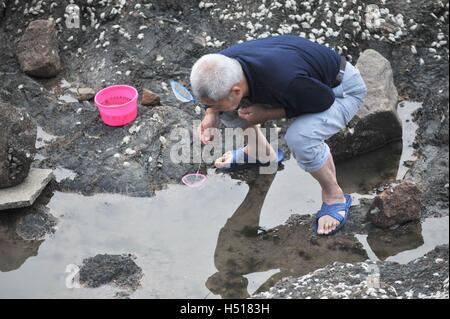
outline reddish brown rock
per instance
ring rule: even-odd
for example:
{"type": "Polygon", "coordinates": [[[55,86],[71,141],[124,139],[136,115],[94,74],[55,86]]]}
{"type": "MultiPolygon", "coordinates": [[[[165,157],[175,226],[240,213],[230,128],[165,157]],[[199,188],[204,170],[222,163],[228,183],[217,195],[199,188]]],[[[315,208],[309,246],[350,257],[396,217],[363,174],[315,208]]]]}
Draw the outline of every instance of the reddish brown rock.
{"type": "Polygon", "coordinates": [[[49,78],[53,77],[59,73],[61,69],[61,62],[59,54],[58,43],[56,33],[56,29],[54,21],[50,20],[35,20],[30,23],[18,44],[16,54],[22,70],[29,75],[44,78],[49,78]]]}
{"type": "Polygon", "coordinates": [[[420,220],[422,207],[420,197],[421,199],[421,192],[415,184],[409,181],[405,181],[394,187],[388,189],[376,197],[369,212],[369,219],[377,226],[383,228],[387,228],[398,225],[402,225],[412,221],[420,220]]]}
{"type": "Polygon", "coordinates": [[[160,96],[150,90],[145,89],[143,90],[142,101],[142,105],[147,106],[153,106],[160,105],[160,96]]]}

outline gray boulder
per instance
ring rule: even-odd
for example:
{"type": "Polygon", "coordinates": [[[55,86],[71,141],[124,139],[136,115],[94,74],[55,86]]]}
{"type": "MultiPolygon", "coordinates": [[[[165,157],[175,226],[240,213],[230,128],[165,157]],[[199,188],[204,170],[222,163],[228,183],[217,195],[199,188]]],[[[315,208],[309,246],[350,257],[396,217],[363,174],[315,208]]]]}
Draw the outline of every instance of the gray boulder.
{"type": "Polygon", "coordinates": [[[56,30],[55,23],[50,20],[35,20],[30,23],[18,44],[16,54],[22,70],[29,75],[42,78],[49,78],[53,77],[59,73],[61,69],[61,62],[59,54],[58,43],[56,35],[56,30]]]}
{"type": "Polygon", "coordinates": [[[36,151],[35,146],[37,131],[37,127],[28,114],[8,104],[0,102],[0,188],[5,188],[17,185],[23,182],[27,176],[36,151]]]}
{"type": "Polygon", "coordinates": [[[393,73],[390,62],[375,50],[369,49],[362,53],[356,65],[365,81],[368,91],[367,95],[364,102],[359,111],[344,130],[332,137],[327,142],[332,150],[333,155],[336,161],[342,160],[377,149],[393,141],[402,139],[402,125],[397,112],[398,98],[398,93],[394,84],[393,73]]]}

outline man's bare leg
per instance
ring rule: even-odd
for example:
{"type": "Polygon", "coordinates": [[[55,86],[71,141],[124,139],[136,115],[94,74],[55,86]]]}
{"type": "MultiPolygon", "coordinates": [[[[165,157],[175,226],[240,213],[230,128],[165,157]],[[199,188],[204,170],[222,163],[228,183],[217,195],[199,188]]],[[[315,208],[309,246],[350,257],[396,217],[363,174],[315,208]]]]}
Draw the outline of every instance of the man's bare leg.
{"type": "MultiPolygon", "coordinates": [[[[328,204],[343,203],[347,202],[344,196],[344,193],[340,187],[337,182],[335,166],[331,153],[325,164],[322,168],[317,171],[310,173],[320,184],[322,189],[322,201],[328,204]]],[[[339,221],[330,216],[324,216],[319,219],[318,228],[318,234],[327,234],[333,231],[339,225],[339,221]]],[[[338,212],[343,216],[345,216],[345,211],[338,212]]]]}
{"type": "MultiPolygon", "coordinates": [[[[254,136],[257,138],[249,138],[248,143],[244,150],[250,157],[258,159],[262,163],[276,160],[277,157],[275,151],[261,130],[258,126],[254,125],[244,130],[244,134],[248,136],[254,136]]],[[[231,152],[226,152],[222,157],[218,158],[215,162],[215,166],[218,168],[224,168],[228,167],[232,159],[231,152]]]]}

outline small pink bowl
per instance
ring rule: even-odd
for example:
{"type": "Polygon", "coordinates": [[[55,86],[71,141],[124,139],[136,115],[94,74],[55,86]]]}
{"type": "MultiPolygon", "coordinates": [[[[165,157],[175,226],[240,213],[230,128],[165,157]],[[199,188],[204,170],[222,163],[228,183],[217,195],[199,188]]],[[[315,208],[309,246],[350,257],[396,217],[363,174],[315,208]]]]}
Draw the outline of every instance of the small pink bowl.
{"type": "Polygon", "coordinates": [[[134,87],[126,85],[114,85],[101,90],[95,95],[95,104],[99,110],[102,121],[109,126],[123,126],[132,122],[136,119],[138,112],[138,92],[134,87]]]}
{"type": "Polygon", "coordinates": [[[186,186],[191,187],[199,187],[202,185],[203,185],[207,178],[205,175],[198,173],[193,173],[195,174],[191,174],[185,175],[182,179],[182,181],[186,186]]]}

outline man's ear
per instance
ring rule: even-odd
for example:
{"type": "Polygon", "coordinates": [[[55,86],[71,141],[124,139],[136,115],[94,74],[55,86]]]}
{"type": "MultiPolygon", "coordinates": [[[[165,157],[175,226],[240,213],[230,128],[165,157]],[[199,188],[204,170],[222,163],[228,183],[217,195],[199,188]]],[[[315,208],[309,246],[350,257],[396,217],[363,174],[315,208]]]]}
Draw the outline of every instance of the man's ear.
{"type": "Polygon", "coordinates": [[[240,86],[238,85],[236,85],[232,87],[231,92],[232,94],[236,96],[240,96],[242,94],[242,90],[240,86]]]}

